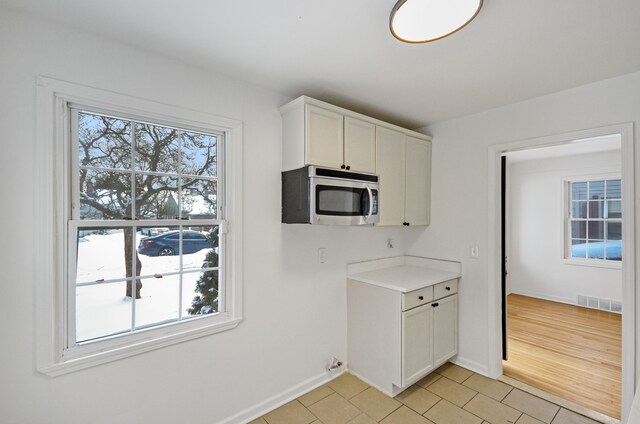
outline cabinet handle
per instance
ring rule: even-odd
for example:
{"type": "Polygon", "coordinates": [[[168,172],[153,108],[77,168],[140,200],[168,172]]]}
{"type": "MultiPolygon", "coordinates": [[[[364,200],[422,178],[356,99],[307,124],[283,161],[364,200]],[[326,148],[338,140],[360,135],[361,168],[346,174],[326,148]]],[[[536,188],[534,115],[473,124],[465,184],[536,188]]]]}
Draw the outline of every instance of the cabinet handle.
{"type": "Polygon", "coordinates": [[[444,288],[448,291],[449,291],[452,289],[448,286],[444,288]]]}
{"type": "Polygon", "coordinates": [[[346,167],[343,163],[341,166],[341,169],[345,169],[346,167]]]}
{"type": "Polygon", "coordinates": [[[432,307],[438,307],[439,305],[437,302],[435,303],[434,304],[433,302],[432,307]]]}
{"type": "Polygon", "coordinates": [[[346,168],[346,170],[350,170],[350,166],[347,165],[346,168]]]}
{"type": "Polygon", "coordinates": [[[419,300],[423,300],[424,298],[424,296],[419,296],[418,298],[419,300]]]}

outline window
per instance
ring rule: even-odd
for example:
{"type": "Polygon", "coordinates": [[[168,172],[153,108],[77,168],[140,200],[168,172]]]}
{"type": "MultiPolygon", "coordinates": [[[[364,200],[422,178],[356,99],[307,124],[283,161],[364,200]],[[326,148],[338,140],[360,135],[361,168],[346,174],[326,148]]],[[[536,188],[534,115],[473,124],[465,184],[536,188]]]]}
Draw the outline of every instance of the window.
{"type": "Polygon", "coordinates": [[[241,319],[240,230],[241,127],[239,122],[40,77],[38,91],[40,108],[40,168],[52,171],[41,175],[38,203],[42,205],[39,229],[43,242],[37,254],[44,262],[38,280],[38,369],[50,375],[57,375],[235,327],[241,319]]]}
{"type": "Polygon", "coordinates": [[[574,181],[568,183],[569,191],[569,214],[568,225],[570,245],[568,257],[584,259],[622,261],[622,214],[621,179],[601,179],[600,180],[574,181]]]}
{"type": "Polygon", "coordinates": [[[120,334],[134,333],[150,327],[220,312],[223,308],[224,282],[220,279],[225,275],[218,256],[225,251],[220,244],[220,206],[224,203],[223,192],[217,189],[225,184],[219,173],[218,153],[224,142],[224,133],[202,133],[100,114],[83,109],[71,108],[72,174],[72,200],[69,241],[70,260],[68,285],[69,309],[68,325],[69,345],[80,344],[120,334]],[[166,232],[152,236],[142,236],[155,227],[166,228],[166,232]]]}

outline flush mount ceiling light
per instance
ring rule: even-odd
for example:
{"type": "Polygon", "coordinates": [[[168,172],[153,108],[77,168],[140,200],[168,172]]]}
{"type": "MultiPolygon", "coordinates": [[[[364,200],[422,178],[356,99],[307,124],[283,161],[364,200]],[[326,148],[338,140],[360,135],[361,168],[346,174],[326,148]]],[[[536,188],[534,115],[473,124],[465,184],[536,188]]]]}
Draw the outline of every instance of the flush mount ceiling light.
{"type": "Polygon", "coordinates": [[[484,0],[399,0],[392,10],[390,18],[390,29],[392,34],[401,41],[411,43],[423,43],[437,40],[452,34],[467,25],[479,13],[484,0]]]}

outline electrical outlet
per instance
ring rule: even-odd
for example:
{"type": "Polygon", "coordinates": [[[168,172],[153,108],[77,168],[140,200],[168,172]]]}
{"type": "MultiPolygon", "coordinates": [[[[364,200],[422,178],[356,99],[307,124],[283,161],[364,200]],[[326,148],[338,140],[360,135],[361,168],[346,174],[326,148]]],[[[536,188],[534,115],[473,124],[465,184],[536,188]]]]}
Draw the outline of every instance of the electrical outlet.
{"type": "Polygon", "coordinates": [[[387,240],[387,245],[389,249],[394,249],[396,246],[396,240],[392,238],[391,238],[387,240]]]}
{"type": "Polygon", "coordinates": [[[327,258],[327,249],[325,248],[318,248],[318,262],[322,264],[326,262],[327,258]]]}

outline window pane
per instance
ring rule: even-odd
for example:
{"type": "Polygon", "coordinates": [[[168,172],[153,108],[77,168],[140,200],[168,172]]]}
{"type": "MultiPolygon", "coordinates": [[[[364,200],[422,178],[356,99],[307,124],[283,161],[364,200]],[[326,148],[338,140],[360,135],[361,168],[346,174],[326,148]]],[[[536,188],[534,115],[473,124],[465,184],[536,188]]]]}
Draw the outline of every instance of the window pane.
{"type": "Polygon", "coordinates": [[[622,230],[622,226],[621,222],[607,222],[607,239],[608,241],[613,240],[621,240],[622,236],[621,232],[622,230]]]}
{"type": "Polygon", "coordinates": [[[587,200],[587,182],[576,182],[571,184],[572,188],[572,200],[587,200]]]}
{"type": "Polygon", "coordinates": [[[605,230],[604,232],[605,224],[603,221],[589,221],[587,225],[588,231],[588,237],[589,241],[594,240],[605,240],[605,230]]]}
{"type": "Polygon", "coordinates": [[[137,235],[137,248],[139,255],[140,264],[139,271],[141,276],[164,276],[169,273],[179,272],[180,268],[179,247],[179,232],[168,228],[141,227],[137,235]]]}
{"type": "Polygon", "coordinates": [[[183,277],[183,312],[186,317],[208,314],[219,312],[218,306],[219,294],[219,271],[215,270],[207,270],[202,272],[185,273],[183,277]]]}
{"type": "Polygon", "coordinates": [[[144,171],[170,173],[178,173],[179,131],[175,129],[155,125],[136,123],[136,145],[135,166],[137,171],[144,171]]]}
{"type": "Polygon", "coordinates": [[[211,227],[192,227],[183,233],[183,247],[185,254],[183,258],[183,270],[188,270],[217,267],[219,263],[218,257],[219,247],[219,242],[218,225],[211,227]]]}
{"type": "Polygon", "coordinates": [[[589,210],[589,218],[593,219],[594,218],[603,218],[604,216],[604,202],[602,201],[589,201],[588,204],[589,204],[588,208],[589,210]]]}
{"type": "Polygon", "coordinates": [[[177,219],[179,215],[178,198],[177,194],[178,180],[176,177],[169,177],[144,174],[136,174],[136,216],[141,219],[177,219]]]}
{"type": "Polygon", "coordinates": [[[572,204],[572,217],[575,218],[587,218],[588,201],[573,201],[572,204]]]}
{"type": "Polygon", "coordinates": [[[610,200],[608,201],[607,202],[607,218],[621,218],[622,216],[622,202],[619,200],[610,200]]]}
{"type": "Polygon", "coordinates": [[[614,241],[607,241],[606,250],[606,260],[613,260],[622,261],[622,244],[620,240],[614,241]]]}
{"type": "Polygon", "coordinates": [[[183,132],[182,147],[182,165],[181,170],[183,174],[210,176],[214,177],[217,176],[217,136],[208,135],[185,131],[183,132]]]}
{"type": "Polygon", "coordinates": [[[577,258],[586,258],[586,240],[584,239],[572,239],[571,244],[572,242],[572,251],[571,256],[577,258]]]}
{"type": "Polygon", "coordinates": [[[135,323],[136,328],[138,328],[178,319],[180,274],[170,275],[159,278],[152,278],[142,279],[141,298],[136,300],[135,323]]]}
{"type": "Polygon", "coordinates": [[[589,184],[589,194],[588,198],[591,200],[598,199],[603,199],[604,197],[604,192],[605,186],[604,181],[590,181],[589,184]]]}
{"type": "Polygon", "coordinates": [[[593,259],[604,259],[604,253],[605,243],[600,241],[596,242],[589,241],[587,244],[587,257],[593,259]]]}
{"type": "Polygon", "coordinates": [[[80,191],[79,195],[80,201],[80,219],[122,219],[131,217],[131,181],[130,174],[126,173],[80,169],[80,191]]]}
{"type": "Polygon", "coordinates": [[[188,217],[192,219],[215,219],[217,216],[217,182],[208,180],[193,179],[189,180],[184,180],[182,188],[182,218],[188,217]]]}
{"type": "MultiPolygon", "coordinates": [[[[125,239],[123,229],[89,228],[91,229],[80,228],[77,235],[78,239],[76,278],[76,283],[87,282],[93,282],[103,280],[112,280],[123,279],[127,277],[125,245],[125,239]]],[[[131,277],[131,270],[127,275],[131,277]]]]}
{"type": "Polygon", "coordinates": [[[609,199],[621,199],[621,180],[608,180],[606,183],[606,198],[609,199]]]}
{"type": "Polygon", "coordinates": [[[586,239],[587,235],[586,228],[586,221],[572,221],[571,224],[571,237],[573,238],[586,239]]]}
{"type": "Polygon", "coordinates": [[[131,156],[130,145],[131,138],[129,121],[92,114],[84,112],[78,112],[78,133],[79,139],[78,150],[80,166],[87,166],[118,169],[130,169],[131,156]]]}
{"type": "Polygon", "coordinates": [[[80,342],[130,331],[131,327],[131,297],[126,297],[126,281],[122,282],[76,287],[76,341],[80,342]]]}

